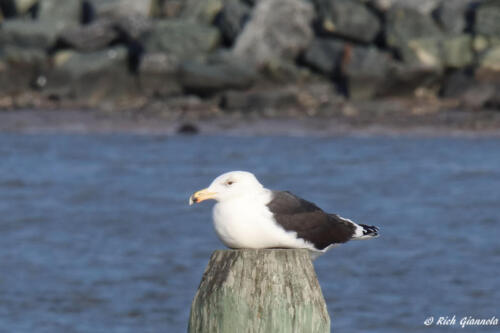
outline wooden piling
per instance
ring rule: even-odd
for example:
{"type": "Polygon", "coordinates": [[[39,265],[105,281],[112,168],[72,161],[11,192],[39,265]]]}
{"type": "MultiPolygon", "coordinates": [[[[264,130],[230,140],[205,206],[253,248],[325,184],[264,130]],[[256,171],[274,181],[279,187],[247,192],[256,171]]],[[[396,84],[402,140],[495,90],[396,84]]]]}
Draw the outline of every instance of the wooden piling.
{"type": "Polygon", "coordinates": [[[271,332],[275,333],[306,332],[330,332],[330,320],[322,293],[308,251],[300,249],[244,249],[240,250],[216,250],[212,255],[192,304],[188,332],[197,333],[271,332]]]}

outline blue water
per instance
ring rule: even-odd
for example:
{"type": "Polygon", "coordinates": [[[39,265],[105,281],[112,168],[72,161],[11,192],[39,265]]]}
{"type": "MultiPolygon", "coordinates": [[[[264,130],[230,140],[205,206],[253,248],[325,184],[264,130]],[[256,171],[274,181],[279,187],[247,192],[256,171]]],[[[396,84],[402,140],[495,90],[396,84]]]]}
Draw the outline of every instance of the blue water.
{"type": "MultiPolygon", "coordinates": [[[[0,332],[182,332],[186,329],[190,304],[212,251],[223,247],[216,237],[210,221],[210,202],[188,207],[188,198],[191,193],[206,186],[218,174],[235,168],[253,171],[268,188],[290,190],[328,210],[363,223],[379,225],[382,236],[376,240],[352,242],[335,249],[314,262],[330,314],[334,332],[442,332],[446,328],[422,325],[427,316],[452,316],[500,317],[500,138],[336,137],[327,138],[259,137],[186,137],[119,135],[14,135],[0,134],[0,332]]],[[[500,327],[482,327],[469,330],[498,332],[500,327]]]]}

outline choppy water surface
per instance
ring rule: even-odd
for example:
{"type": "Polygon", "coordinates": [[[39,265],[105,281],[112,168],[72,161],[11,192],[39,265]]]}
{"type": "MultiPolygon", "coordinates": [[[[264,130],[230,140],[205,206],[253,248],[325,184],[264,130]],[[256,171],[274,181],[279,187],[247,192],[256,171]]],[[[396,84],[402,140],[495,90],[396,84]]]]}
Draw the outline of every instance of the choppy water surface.
{"type": "MultiPolygon", "coordinates": [[[[376,240],[350,243],[333,250],[316,261],[315,265],[329,309],[334,332],[442,332],[444,327],[424,327],[425,317],[443,315],[500,317],[500,208],[500,139],[493,138],[336,137],[332,138],[176,137],[117,135],[3,135],[0,140],[0,332],[185,332],[191,301],[212,251],[223,247],[216,237],[210,221],[211,203],[188,207],[188,197],[192,192],[208,185],[214,176],[232,169],[252,170],[270,188],[290,190],[317,203],[325,209],[362,222],[380,226],[382,236],[376,240]]],[[[496,331],[500,328],[482,328],[473,331],[496,331]]]]}

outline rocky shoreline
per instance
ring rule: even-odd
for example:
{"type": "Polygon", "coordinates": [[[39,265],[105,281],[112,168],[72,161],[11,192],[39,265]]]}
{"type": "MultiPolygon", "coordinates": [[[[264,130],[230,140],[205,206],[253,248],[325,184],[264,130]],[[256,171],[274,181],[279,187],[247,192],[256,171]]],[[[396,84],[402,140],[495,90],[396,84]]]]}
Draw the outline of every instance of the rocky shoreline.
{"type": "MultiPolygon", "coordinates": [[[[7,110],[99,110],[101,114],[118,113],[117,118],[151,118],[190,122],[210,119],[297,118],[328,119],[355,127],[375,124],[397,128],[428,126],[489,130],[499,128],[500,88],[500,2],[495,0],[210,0],[192,0],[1,0],[0,8],[0,110],[7,110]]],[[[3,119],[11,118],[10,111],[0,115],[3,119]]]]}
{"type": "MultiPolygon", "coordinates": [[[[349,114],[354,110],[348,105],[346,113],[339,113],[333,116],[310,116],[296,113],[292,115],[276,111],[273,115],[252,113],[248,114],[235,113],[231,114],[211,111],[207,112],[199,110],[172,112],[144,110],[110,111],[84,109],[72,110],[17,110],[0,112],[0,133],[20,133],[29,134],[52,133],[83,134],[141,134],[154,135],[197,134],[212,135],[216,134],[231,135],[255,135],[330,136],[351,134],[370,135],[469,136],[500,136],[500,113],[494,110],[485,110],[474,112],[454,110],[425,114],[412,114],[400,113],[396,108],[415,103],[412,101],[381,101],[359,104],[360,109],[366,108],[371,112],[360,112],[360,114],[349,114]],[[380,109],[375,117],[372,111],[376,108],[380,109]],[[393,108],[386,108],[386,104],[391,104],[393,108]]],[[[414,105],[419,111],[422,106],[414,105]]]]}

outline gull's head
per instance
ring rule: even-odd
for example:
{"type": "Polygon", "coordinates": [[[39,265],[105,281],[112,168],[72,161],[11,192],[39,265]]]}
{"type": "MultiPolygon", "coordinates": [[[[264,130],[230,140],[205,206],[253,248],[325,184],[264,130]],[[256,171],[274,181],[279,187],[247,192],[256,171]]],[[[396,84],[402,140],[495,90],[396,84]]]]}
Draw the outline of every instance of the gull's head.
{"type": "Polygon", "coordinates": [[[244,171],[232,171],[223,174],[214,179],[210,185],[210,186],[193,194],[189,200],[189,204],[198,203],[210,199],[218,201],[222,201],[247,195],[258,193],[264,188],[252,173],[244,171]]]}

